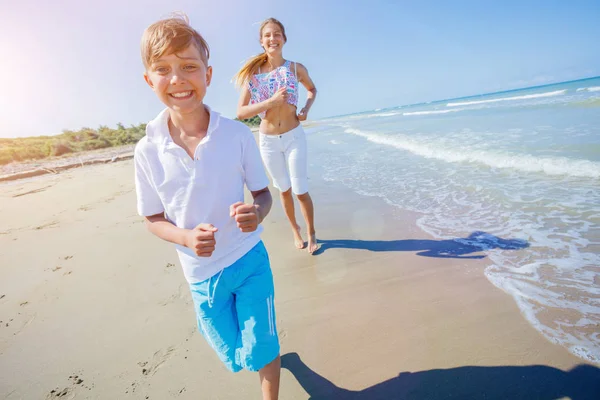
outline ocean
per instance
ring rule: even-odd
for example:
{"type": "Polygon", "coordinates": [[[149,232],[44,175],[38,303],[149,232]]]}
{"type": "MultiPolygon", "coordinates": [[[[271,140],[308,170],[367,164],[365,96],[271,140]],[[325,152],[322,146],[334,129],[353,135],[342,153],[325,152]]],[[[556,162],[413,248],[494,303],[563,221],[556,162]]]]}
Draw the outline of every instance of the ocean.
{"type": "Polygon", "coordinates": [[[566,347],[574,354],[590,362],[600,363],[600,77],[483,95],[389,108],[323,119],[307,129],[310,152],[310,174],[316,174],[327,181],[339,182],[360,194],[380,197],[390,205],[417,213],[419,227],[436,238],[484,250],[488,263],[484,273],[490,282],[512,296],[525,318],[550,341],[566,347]]]}

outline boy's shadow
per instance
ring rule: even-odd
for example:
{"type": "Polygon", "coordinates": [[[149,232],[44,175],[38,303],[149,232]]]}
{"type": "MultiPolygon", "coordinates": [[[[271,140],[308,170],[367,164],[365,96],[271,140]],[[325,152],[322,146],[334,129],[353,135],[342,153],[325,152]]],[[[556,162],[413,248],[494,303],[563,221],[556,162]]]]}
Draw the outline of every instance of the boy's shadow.
{"type": "Polygon", "coordinates": [[[281,357],[282,367],[290,371],[312,400],[323,399],[348,400],[391,400],[395,399],[408,400],[438,400],[457,399],[464,400],[475,399],[498,400],[534,399],[547,400],[568,397],[573,400],[600,400],[600,369],[592,365],[582,364],[566,372],[552,367],[542,365],[483,367],[469,366],[446,369],[436,369],[425,371],[401,373],[396,377],[359,391],[346,390],[338,387],[306,366],[297,353],[288,353],[281,357]]]}
{"type": "Polygon", "coordinates": [[[394,240],[387,241],[379,240],[370,241],[366,240],[338,239],[319,239],[320,248],[313,254],[318,255],[331,248],[344,248],[361,249],[378,252],[383,251],[418,251],[417,255],[428,257],[447,258],[476,259],[485,258],[485,255],[468,255],[466,254],[474,253],[497,248],[505,250],[514,250],[526,248],[530,245],[527,241],[519,239],[503,239],[485,232],[477,231],[465,238],[459,238],[447,240],[436,240],[416,239],[394,240]]]}

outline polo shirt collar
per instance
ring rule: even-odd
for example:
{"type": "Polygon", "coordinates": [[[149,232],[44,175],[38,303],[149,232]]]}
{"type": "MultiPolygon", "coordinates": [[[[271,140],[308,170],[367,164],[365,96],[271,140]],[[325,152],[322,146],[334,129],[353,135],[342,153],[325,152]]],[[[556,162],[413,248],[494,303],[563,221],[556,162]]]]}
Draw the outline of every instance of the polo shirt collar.
{"type": "MultiPolygon", "coordinates": [[[[168,123],[170,116],[168,107],[166,108],[153,120],[147,125],[146,132],[149,141],[166,147],[170,144],[174,144],[169,131],[168,123]]],[[[211,135],[215,132],[219,125],[220,119],[220,114],[217,112],[212,110],[208,105],[203,105],[209,114],[209,123],[207,131],[206,139],[209,140],[211,135]]]]}

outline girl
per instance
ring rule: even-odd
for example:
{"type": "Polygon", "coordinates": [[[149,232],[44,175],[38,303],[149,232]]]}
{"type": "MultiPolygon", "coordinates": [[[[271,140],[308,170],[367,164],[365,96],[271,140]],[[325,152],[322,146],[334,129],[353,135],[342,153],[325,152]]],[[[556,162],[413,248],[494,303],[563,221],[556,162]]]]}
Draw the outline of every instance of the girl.
{"type": "Polygon", "coordinates": [[[259,133],[261,155],[275,186],[279,191],[284,210],[291,225],[296,248],[301,249],[305,247],[295,216],[293,192],[298,201],[307,226],[308,234],[308,253],[313,254],[318,248],[315,232],[313,203],[308,191],[307,166],[307,147],[305,134],[300,122],[306,120],[309,111],[315,99],[317,90],[306,69],[302,64],[283,59],[282,51],[287,39],[283,24],[274,18],[269,18],[261,24],[259,32],[260,43],[264,52],[250,59],[241,69],[234,78],[237,87],[242,88],[237,110],[237,118],[247,119],[259,114],[261,118],[259,133]],[[299,82],[308,90],[306,105],[297,113],[299,82]]]}

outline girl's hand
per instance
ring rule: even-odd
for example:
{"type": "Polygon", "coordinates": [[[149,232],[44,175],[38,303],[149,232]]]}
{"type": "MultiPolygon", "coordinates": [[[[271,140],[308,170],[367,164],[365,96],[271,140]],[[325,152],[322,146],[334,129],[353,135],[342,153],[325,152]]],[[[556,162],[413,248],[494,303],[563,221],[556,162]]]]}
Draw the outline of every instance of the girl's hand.
{"type": "Polygon", "coordinates": [[[289,95],[288,94],[285,87],[284,87],[278,90],[270,99],[271,103],[271,106],[274,107],[282,105],[286,103],[289,95]]]}
{"type": "Polygon", "coordinates": [[[302,108],[298,114],[298,117],[299,121],[305,121],[307,118],[308,110],[306,108],[302,108]]]}

